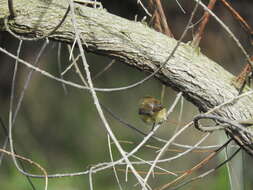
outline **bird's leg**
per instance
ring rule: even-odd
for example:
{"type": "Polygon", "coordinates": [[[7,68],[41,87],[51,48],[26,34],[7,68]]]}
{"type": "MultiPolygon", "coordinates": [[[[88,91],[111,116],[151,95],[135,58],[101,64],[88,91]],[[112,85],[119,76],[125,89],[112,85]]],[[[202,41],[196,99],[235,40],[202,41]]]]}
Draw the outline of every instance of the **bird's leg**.
{"type": "Polygon", "coordinates": [[[151,132],[152,132],[156,124],[157,123],[153,123],[152,127],[150,131],[151,132]]]}

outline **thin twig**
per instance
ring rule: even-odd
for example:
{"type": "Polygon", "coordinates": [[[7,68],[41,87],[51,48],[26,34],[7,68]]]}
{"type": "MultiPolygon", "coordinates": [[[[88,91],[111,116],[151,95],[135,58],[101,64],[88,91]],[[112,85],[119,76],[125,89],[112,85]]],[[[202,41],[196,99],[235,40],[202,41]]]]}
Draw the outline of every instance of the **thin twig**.
{"type": "MultiPolygon", "coordinates": [[[[114,162],[112,151],[110,137],[111,136],[107,135],[108,143],[109,152],[110,156],[111,162],[114,162]]],[[[119,180],[119,178],[117,174],[117,172],[115,166],[111,167],[113,168],[114,175],[116,179],[118,186],[120,190],[123,190],[121,184],[119,180]]]]}
{"type": "Polygon", "coordinates": [[[243,27],[243,28],[246,32],[247,34],[251,35],[253,34],[253,30],[252,28],[240,14],[225,0],[221,0],[221,1],[226,8],[228,8],[228,9],[234,18],[239,21],[239,22],[243,27]]]}
{"type": "MultiPolygon", "coordinates": [[[[13,116],[13,109],[14,95],[15,87],[16,71],[17,67],[15,67],[14,72],[13,81],[12,79],[11,96],[10,101],[9,120],[9,128],[8,133],[9,131],[8,137],[10,146],[10,150],[12,154],[12,158],[15,165],[19,172],[27,176],[31,175],[30,174],[23,170],[23,168],[18,165],[15,155],[15,150],[13,142],[12,131],[15,121],[17,114],[21,105],[21,103],[23,99],[25,90],[26,90],[31,79],[33,70],[30,71],[25,82],[25,84],[20,96],[17,106],[13,116]]],[[[36,58],[35,63],[36,64],[38,63],[39,59],[47,44],[47,42],[42,46],[41,50],[36,58]]],[[[18,60],[15,61],[18,63],[18,60]]]]}
{"type": "MultiPolygon", "coordinates": [[[[15,123],[16,118],[20,108],[22,102],[24,97],[25,92],[27,89],[29,85],[29,83],[31,80],[34,70],[30,70],[25,81],[25,83],[20,95],[20,97],[17,104],[12,120],[14,120],[11,122],[15,123]]],[[[46,40],[45,41],[40,50],[34,62],[34,66],[36,67],[39,63],[39,61],[49,42],[50,41],[46,40]]]]}
{"type": "MultiPolygon", "coordinates": [[[[14,92],[15,88],[16,80],[16,76],[18,68],[18,64],[19,60],[18,62],[17,58],[14,64],[14,68],[12,80],[11,90],[13,93],[11,93],[11,95],[10,99],[13,100],[14,98],[14,92]]],[[[6,134],[6,138],[5,138],[3,147],[1,148],[6,149],[7,144],[9,140],[8,135],[8,131],[9,130],[5,129],[6,134]]],[[[20,55],[20,53],[23,41],[21,40],[20,39],[19,44],[17,51],[17,57],[21,56],[20,55]]],[[[4,156],[5,155],[1,153],[0,158],[0,163],[2,163],[2,160],[4,156]]],[[[13,107],[13,102],[14,101],[10,102],[10,108],[12,111],[13,107]]],[[[3,122],[1,118],[1,123],[2,127],[6,127],[5,126],[3,122]]]]}
{"type": "Polygon", "coordinates": [[[171,182],[166,184],[159,188],[157,189],[162,190],[163,190],[170,187],[176,183],[180,180],[191,174],[196,170],[200,168],[204,165],[215,156],[225,147],[231,142],[232,138],[230,138],[227,142],[223,144],[220,148],[216,150],[212,153],[210,154],[201,161],[196,165],[189,170],[188,170],[185,172],[180,176],[171,182]]]}
{"type": "Polygon", "coordinates": [[[89,180],[90,190],[93,190],[93,182],[92,177],[93,171],[92,173],[93,167],[90,167],[89,174],[89,180]]]}
{"type": "Polygon", "coordinates": [[[198,176],[184,182],[180,184],[174,188],[170,189],[172,190],[176,190],[186,185],[195,181],[203,178],[209,175],[218,169],[222,166],[227,163],[239,152],[241,148],[238,148],[232,155],[220,164],[214,168],[198,176]]]}
{"type": "Polygon", "coordinates": [[[137,0],[137,4],[140,4],[143,9],[148,16],[152,17],[152,13],[151,15],[145,6],[144,6],[141,0],[137,0]]]}
{"type": "MultiPolygon", "coordinates": [[[[60,74],[60,78],[63,79],[63,75],[61,75],[62,70],[61,63],[62,65],[61,60],[61,43],[58,44],[57,57],[57,62],[59,74],[60,74]]],[[[68,92],[67,91],[66,85],[64,83],[60,83],[62,84],[63,91],[64,89],[64,91],[65,96],[68,92]]]]}
{"type": "Polygon", "coordinates": [[[253,137],[253,132],[246,127],[239,123],[240,122],[230,120],[219,116],[206,114],[200,114],[194,118],[194,124],[197,129],[202,131],[205,132],[209,132],[215,130],[220,130],[220,129],[224,130],[228,127],[231,127],[236,128],[237,131],[241,131],[240,130],[246,133],[251,136],[252,139],[253,137]],[[220,127],[212,127],[214,128],[213,130],[211,126],[209,130],[209,127],[203,127],[199,124],[199,120],[202,119],[209,119],[213,120],[222,124],[229,124],[227,125],[223,125],[220,127]]]}
{"type": "Polygon", "coordinates": [[[84,52],[81,40],[79,36],[80,32],[78,31],[77,24],[74,12],[74,5],[72,0],[68,0],[70,8],[71,15],[73,26],[77,40],[77,42],[79,49],[86,74],[87,80],[89,87],[91,87],[90,92],[92,96],[95,106],[104,125],[108,133],[112,139],[120,153],[132,171],[136,178],[139,182],[142,187],[142,188],[147,189],[148,185],[147,187],[146,184],[143,183],[143,179],[142,178],[135,169],[132,165],[118,141],[116,137],[112,131],[105,117],[101,107],[96,93],[94,89],[93,88],[93,84],[90,73],[89,69],[89,65],[87,63],[86,59],[84,55],[84,52]]]}
{"type": "MultiPolygon", "coordinates": [[[[156,157],[154,162],[150,168],[148,173],[147,174],[145,178],[145,183],[147,183],[147,181],[154,168],[156,164],[156,163],[159,159],[170,144],[185,130],[192,125],[186,125],[186,126],[182,128],[167,142],[156,157]]],[[[188,30],[188,26],[190,25],[195,14],[197,10],[198,6],[198,1],[195,6],[193,11],[192,12],[191,16],[188,22],[182,35],[181,36],[179,41],[181,41],[184,37],[186,34],[188,30]]]]}
{"type": "Polygon", "coordinates": [[[98,78],[105,72],[110,68],[111,68],[111,66],[117,61],[114,59],[112,59],[108,65],[107,65],[100,71],[96,74],[95,75],[93,78],[93,80],[97,79],[98,78]]]}
{"type": "MultiPolygon", "coordinates": [[[[193,39],[192,44],[194,47],[198,47],[201,40],[203,36],[205,28],[209,20],[210,15],[208,11],[205,11],[204,14],[202,22],[201,22],[197,32],[196,33],[193,39]]],[[[208,9],[211,10],[213,9],[217,0],[209,0],[208,9]]]]}
{"type": "Polygon", "coordinates": [[[17,155],[11,152],[7,151],[4,149],[0,148],[0,152],[4,152],[2,153],[12,156],[10,157],[14,157],[25,161],[31,164],[32,165],[33,165],[40,169],[44,175],[43,174],[43,178],[45,178],[45,188],[43,189],[47,190],[48,188],[48,176],[46,170],[41,166],[37,163],[29,159],[19,155],[17,155]]]}
{"type": "Polygon", "coordinates": [[[196,2],[199,2],[199,5],[211,15],[222,27],[229,35],[234,41],[238,47],[242,52],[246,58],[249,64],[250,62],[251,66],[253,64],[251,60],[250,61],[250,57],[249,55],[242,45],[238,39],[230,29],[227,25],[225,25],[223,21],[218,18],[212,11],[207,8],[205,4],[204,5],[201,1],[197,0],[193,0],[196,2]]]}
{"type": "Polygon", "coordinates": [[[166,16],[165,16],[164,12],[163,7],[160,0],[150,0],[148,1],[151,11],[152,14],[151,23],[154,29],[170,37],[174,37],[171,31],[171,30],[168,25],[166,16]]]}

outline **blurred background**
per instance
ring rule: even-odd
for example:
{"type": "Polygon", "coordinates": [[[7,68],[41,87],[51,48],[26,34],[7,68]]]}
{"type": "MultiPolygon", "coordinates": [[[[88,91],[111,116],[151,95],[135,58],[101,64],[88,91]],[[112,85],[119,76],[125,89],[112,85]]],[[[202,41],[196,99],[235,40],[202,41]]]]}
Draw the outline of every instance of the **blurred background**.
{"type": "MultiPolygon", "coordinates": [[[[110,162],[109,152],[106,132],[94,106],[93,101],[88,91],[67,87],[66,93],[61,84],[34,72],[31,81],[27,90],[16,120],[13,134],[15,147],[18,154],[30,158],[43,166],[49,174],[76,172],[86,170],[93,165],[103,162],[110,162]]],[[[155,78],[141,85],[125,91],[111,92],[97,92],[101,102],[121,118],[144,132],[149,132],[150,128],[138,118],[138,104],[141,97],[150,95],[160,99],[162,86],[155,78]]],[[[208,24],[203,38],[200,44],[201,52],[221,65],[230,72],[237,75],[246,63],[245,58],[237,46],[215,20],[211,18],[208,24]]],[[[108,88],[126,86],[134,83],[144,78],[147,74],[126,65],[116,60],[110,69],[94,80],[94,86],[108,88]]],[[[0,52],[0,115],[7,128],[10,101],[11,83],[14,66],[14,60],[0,52]]],[[[180,37],[187,23],[194,5],[194,1],[179,1],[185,12],[181,10],[175,0],[163,0],[163,4],[169,25],[176,39],[180,37]]],[[[198,109],[186,100],[182,100],[171,115],[169,121],[157,132],[157,136],[168,140],[173,134],[176,128],[185,124],[189,121],[198,113],[198,109]],[[182,118],[178,117],[182,111],[182,118]]],[[[16,170],[9,156],[5,156],[0,171],[0,183],[1,189],[32,189],[25,178],[16,170]]],[[[102,0],[103,7],[110,13],[132,20],[138,15],[138,21],[144,17],[145,13],[135,0],[102,0]]],[[[225,7],[218,1],[213,11],[230,27],[249,54],[253,54],[248,35],[225,7]]],[[[229,189],[228,178],[226,171],[226,167],[222,167],[212,175],[183,187],[182,189],[229,189]]],[[[126,151],[130,151],[143,137],[134,131],[125,127],[105,112],[112,129],[126,151]]],[[[53,74],[59,76],[59,69],[57,63],[57,52],[59,43],[51,40],[39,61],[39,66],[53,74]]],[[[49,189],[65,189],[72,190],[89,188],[88,175],[84,176],[49,180],[49,189]]],[[[191,168],[209,153],[192,153],[178,160],[161,165],[173,171],[180,171],[191,168]]],[[[112,169],[93,174],[94,189],[112,190],[118,188],[112,169]]],[[[44,41],[24,42],[21,51],[20,57],[29,62],[34,62],[44,41]]],[[[95,55],[87,52],[86,54],[92,77],[98,73],[111,62],[110,58],[95,55]]],[[[252,0],[243,0],[241,1],[229,1],[234,8],[245,18],[249,25],[253,26],[252,0]]],[[[19,43],[20,42],[6,32],[0,32],[0,46],[15,54],[19,43]]],[[[29,71],[26,67],[20,65],[17,74],[15,106],[20,95],[29,71]]],[[[204,135],[194,129],[190,129],[175,141],[191,145],[204,135]]],[[[120,181],[124,189],[139,189],[133,176],[129,172],[129,181],[125,183],[125,167],[117,167],[120,181]]],[[[143,147],[136,155],[149,160],[156,158],[155,148],[143,147]]],[[[166,107],[170,107],[177,96],[176,92],[167,87],[163,102],[166,107]]],[[[155,188],[173,179],[170,175],[160,175],[150,181],[155,188]]],[[[223,134],[215,133],[203,144],[207,145],[223,143],[225,138],[223,134]]],[[[61,66],[63,70],[69,65],[68,58],[69,54],[66,45],[62,44],[61,55],[61,66]]],[[[204,167],[197,171],[195,175],[200,174],[209,169],[214,167],[225,158],[221,156],[213,160],[204,167]]],[[[253,182],[250,177],[253,173],[251,169],[245,172],[245,189],[253,189],[253,182]]],[[[64,79],[78,82],[79,80],[73,68],[64,77],[64,79]]],[[[43,187],[43,179],[31,179],[38,189],[43,187]]],[[[252,168],[252,159],[244,153],[245,165],[252,168]]],[[[184,42],[190,41],[197,27],[188,32],[184,42]]],[[[200,7],[194,20],[196,23],[202,16],[203,12],[200,7]]],[[[151,139],[147,144],[160,148],[162,145],[151,139]]],[[[5,137],[4,130],[0,127],[0,141],[2,145],[5,137]]],[[[38,170],[23,162],[29,171],[39,172],[38,170]]],[[[114,160],[120,157],[113,144],[114,160]]],[[[143,172],[149,170],[145,165],[137,168],[143,172]]],[[[172,151],[163,156],[167,157],[178,153],[172,151]]]]}

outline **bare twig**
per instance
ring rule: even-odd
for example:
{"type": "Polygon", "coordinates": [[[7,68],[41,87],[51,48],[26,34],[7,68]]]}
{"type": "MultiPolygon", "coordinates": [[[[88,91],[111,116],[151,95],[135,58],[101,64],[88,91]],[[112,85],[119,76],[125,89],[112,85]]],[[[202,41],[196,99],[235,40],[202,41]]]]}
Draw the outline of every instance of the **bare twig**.
{"type": "Polygon", "coordinates": [[[174,188],[170,189],[172,190],[176,190],[184,186],[197,180],[202,179],[207,176],[209,175],[218,169],[222,166],[230,161],[240,150],[240,148],[238,149],[229,157],[223,162],[214,168],[198,176],[184,182],[180,184],[174,188]]]}
{"type": "MultiPolygon", "coordinates": [[[[112,150],[111,145],[110,137],[111,136],[107,135],[108,143],[109,152],[111,161],[114,162],[112,150]]],[[[121,186],[117,172],[115,166],[113,166],[113,170],[115,178],[117,182],[119,189],[122,190],[122,186],[121,186]]]]}
{"type": "MultiPolygon", "coordinates": [[[[57,57],[57,61],[58,69],[60,76],[61,79],[63,79],[63,75],[61,75],[62,70],[61,63],[62,65],[61,60],[61,43],[58,44],[57,57]]],[[[62,84],[62,87],[66,96],[67,93],[67,89],[65,84],[64,83],[60,83],[62,84]]]]}
{"type": "Polygon", "coordinates": [[[156,30],[160,32],[165,34],[170,37],[174,37],[171,31],[171,30],[168,25],[166,16],[165,16],[164,12],[163,7],[160,0],[149,0],[148,2],[151,10],[152,16],[151,20],[151,24],[154,28],[156,30]]]}
{"type": "Polygon", "coordinates": [[[205,4],[204,5],[201,1],[197,0],[193,0],[196,2],[200,1],[199,2],[199,5],[211,15],[222,27],[231,37],[235,42],[238,47],[242,52],[246,58],[248,62],[252,65],[253,64],[251,60],[250,61],[250,57],[249,55],[242,45],[238,39],[234,34],[229,28],[229,27],[224,24],[224,22],[219,19],[212,11],[207,8],[205,4]]]}
{"type": "Polygon", "coordinates": [[[110,68],[111,68],[111,67],[115,62],[116,61],[114,58],[113,61],[112,59],[108,65],[107,65],[100,71],[96,74],[95,75],[93,78],[93,80],[97,79],[99,77],[110,68]]]}
{"type": "MultiPolygon", "coordinates": [[[[153,164],[152,165],[149,170],[145,178],[145,183],[146,183],[156,164],[159,159],[167,148],[174,140],[178,136],[186,129],[190,126],[192,125],[186,125],[186,126],[182,128],[167,142],[156,157],[153,164]]],[[[182,35],[181,34],[180,42],[186,34],[186,33],[188,30],[188,28],[191,23],[195,13],[196,13],[198,6],[198,2],[197,2],[193,11],[192,12],[191,16],[188,22],[182,35]]]]}
{"type": "Polygon", "coordinates": [[[43,174],[43,178],[45,178],[45,188],[43,189],[47,190],[48,188],[48,175],[45,169],[37,163],[29,159],[19,155],[11,153],[11,152],[5,150],[0,148],[0,152],[2,152],[3,153],[11,156],[25,161],[31,164],[32,165],[33,165],[40,169],[44,175],[43,174]]]}
{"type": "MultiPolygon", "coordinates": [[[[19,165],[16,159],[15,152],[15,148],[14,148],[12,132],[13,126],[15,122],[15,120],[23,99],[25,91],[27,88],[32,76],[33,71],[32,69],[29,73],[23,89],[20,96],[17,106],[13,116],[13,104],[14,98],[15,82],[16,78],[17,66],[18,60],[16,60],[16,66],[14,69],[14,73],[12,82],[11,95],[10,101],[9,120],[9,128],[8,133],[9,131],[8,137],[10,146],[10,150],[12,154],[12,158],[15,165],[19,172],[27,176],[31,175],[30,174],[23,170],[23,168],[19,166],[19,165]]],[[[37,57],[35,61],[35,64],[37,64],[42,53],[47,45],[47,41],[42,47],[40,52],[37,57]]]]}
{"type": "Polygon", "coordinates": [[[150,14],[148,10],[144,5],[141,0],[137,0],[137,4],[141,4],[140,5],[143,9],[147,15],[151,17],[153,15],[151,14],[150,14]]]}
{"type": "MultiPolygon", "coordinates": [[[[205,11],[204,14],[202,22],[201,22],[197,32],[196,33],[193,39],[192,44],[194,47],[198,47],[201,40],[203,36],[206,25],[208,23],[210,15],[209,12],[205,11]]],[[[209,0],[208,9],[212,10],[214,7],[215,6],[216,0],[209,0]]]]}
{"type": "Polygon", "coordinates": [[[232,139],[229,139],[226,143],[222,144],[224,145],[222,146],[218,149],[214,151],[214,152],[210,154],[200,162],[192,168],[189,170],[188,170],[185,172],[180,176],[171,182],[166,184],[159,188],[157,189],[162,190],[163,190],[170,187],[176,183],[178,183],[178,181],[193,173],[196,170],[202,167],[208,162],[215,156],[224,148],[230,143],[232,139]]]}
{"type": "Polygon", "coordinates": [[[228,8],[228,9],[234,18],[239,21],[239,22],[243,27],[243,28],[246,32],[247,34],[252,35],[253,35],[253,30],[252,28],[240,14],[225,0],[221,0],[221,1],[226,8],[228,8]]]}
{"type": "Polygon", "coordinates": [[[105,117],[101,107],[96,93],[94,89],[93,88],[93,84],[90,73],[89,69],[89,65],[87,63],[86,59],[84,55],[84,52],[82,44],[80,37],[79,38],[80,33],[78,30],[74,10],[74,5],[72,0],[68,0],[70,6],[70,10],[72,19],[73,26],[75,33],[79,49],[86,74],[87,80],[89,87],[91,87],[90,92],[92,96],[94,103],[101,119],[102,120],[107,131],[110,136],[118,149],[120,153],[132,171],[136,178],[139,182],[142,187],[142,188],[147,189],[148,186],[147,185],[143,183],[143,179],[142,178],[135,169],[132,165],[127,156],[125,152],[122,148],[113,132],[112,131],[105,117]]]}
{"type": "Polygon", "coordinates": [[[216,130],[224,130],[228,127],[235,128],[237,132],[242,131],[246,133],[249,137],[253,138],[253,132],[248,129],[247,130],[247,126],[243,126],[243,125],[236,121],[232,121],[219,116],[204,114],[200,114],[194,118],[194,124],[197,129],[202,131],[204,132],[208,132],[216,130]],[[209,127],[204,127],[199,124],[199,120],[202,119],[210,119],[220,123],[221,124],[225,124],[219,127],[210,127],[210,130],[209,127]],[[226,125],[227,124],[229,125],[226,125]]]}

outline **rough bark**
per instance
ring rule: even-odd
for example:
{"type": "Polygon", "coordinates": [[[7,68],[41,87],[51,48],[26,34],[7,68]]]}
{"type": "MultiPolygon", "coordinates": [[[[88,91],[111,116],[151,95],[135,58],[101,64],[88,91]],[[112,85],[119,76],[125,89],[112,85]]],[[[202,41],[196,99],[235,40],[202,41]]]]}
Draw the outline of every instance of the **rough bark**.
{"type": "MultiPolygon", "coordinates": [[[[81,32],[84,46],[90,51],[95,53],[113,57],[119,59],[124,63],[143,71],[151,72],[164,62],[176,45],[177,41],[153,30],[144,24],[137,22],[127,20],[109,13],[103,9],[96,9],[76,4],[76,14],[78,27],[81,32]]],[[[171,87],[176,90],[183,92],[184,96],[194,104],[202,111],[206,111],[235,97],[238,95],[238,91],[231,83],[233,76],[218,64],[201,53],[198,52],[189,45],[182,43],[174,55],[160,72],[155,76],[164,84],[171,87]]],[[[18,34],[26,36],[39,36],[47,34],[57,25],[67,9],[66,1],[61,0],[45,1],[20,0],[14,2],[14,6],[17,13],[16,17],[8,22],[10,29],[18,34]]],[[[224,106],[214,113],[232,119],[240,119],[252,117],[253,113],[253,105],[252,96],[242,98],[228,105],[224,106]]],[[[70,13],[62,26],[49,38],[53,40],[58,40],[63,42],[72,43],[75,37],[70,15],[70,13]]],[[[7,0],[0,0],[0,29],[4,30],[3,20],[9,13],[7,4],[7,0]]]]}

